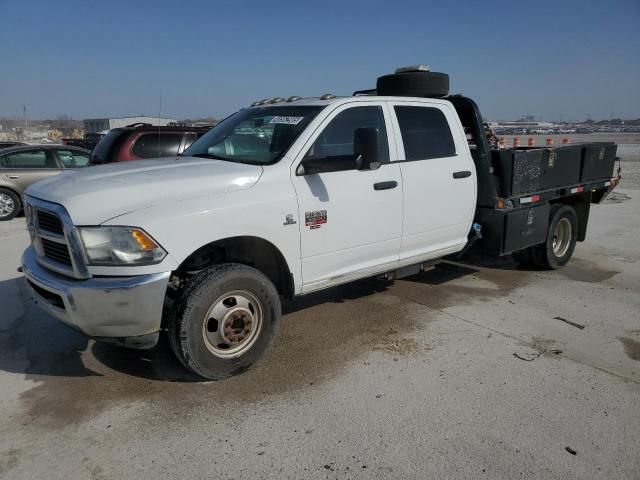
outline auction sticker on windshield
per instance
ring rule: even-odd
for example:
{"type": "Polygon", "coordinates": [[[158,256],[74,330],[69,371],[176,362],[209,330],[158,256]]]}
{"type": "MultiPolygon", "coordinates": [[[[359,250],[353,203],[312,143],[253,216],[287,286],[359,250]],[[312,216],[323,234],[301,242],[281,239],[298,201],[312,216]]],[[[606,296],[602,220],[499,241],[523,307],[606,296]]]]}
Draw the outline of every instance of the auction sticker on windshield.
{"type": "Polygon", "coordinates": [[[271,124],[283,124],[296,125],[301,122],[304,118],[305,117],[295,116],[275,116],[268,122],[271,124]]]}

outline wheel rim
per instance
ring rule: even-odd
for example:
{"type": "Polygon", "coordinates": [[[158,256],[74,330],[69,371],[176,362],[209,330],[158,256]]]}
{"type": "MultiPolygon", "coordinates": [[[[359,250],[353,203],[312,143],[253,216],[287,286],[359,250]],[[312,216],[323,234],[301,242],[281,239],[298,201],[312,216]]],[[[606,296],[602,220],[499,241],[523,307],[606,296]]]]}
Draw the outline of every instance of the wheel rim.
{"type": "Polygon", "coordinates": [[[12,214],[15,208],[15,203],[13,199],[8,195],[4,193],[0,193],[0,217],[6,217],[12,214]]]}
{"type": "Polygon", "coordinates": [[[250,349],[257,339],[261,331],[264,317],[262,304],[253,294],[247,291],[232,291],[220,297],[212,304],[203,320],[202,335],[207,349],[214,355],[221,358],[228,358],[240,356],[250,349]]]}
{"type": "Polygon", "coordinates": [[[553,244],[553,252],[556,257],[561,257],[566,254],[571,242],[572,232],[572,226],[568,219],[562,218],[557,223],[554,229],[553,244]]]}

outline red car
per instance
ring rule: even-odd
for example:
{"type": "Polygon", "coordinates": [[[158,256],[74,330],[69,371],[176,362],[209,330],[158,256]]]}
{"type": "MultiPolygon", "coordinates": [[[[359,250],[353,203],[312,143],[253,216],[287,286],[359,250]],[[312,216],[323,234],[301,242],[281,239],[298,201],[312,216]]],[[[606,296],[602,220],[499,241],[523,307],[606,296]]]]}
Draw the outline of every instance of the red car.
{"type": "Polygon", "coordinates": [[[211,127],[154,126],[147,124],[135,124],[125,127],[112,129],[98,142],[92,152],[91,159],[94,164],[110,163],[133,160],[176,156],[181,153],[198,138],[208,131],[211,127]]]}

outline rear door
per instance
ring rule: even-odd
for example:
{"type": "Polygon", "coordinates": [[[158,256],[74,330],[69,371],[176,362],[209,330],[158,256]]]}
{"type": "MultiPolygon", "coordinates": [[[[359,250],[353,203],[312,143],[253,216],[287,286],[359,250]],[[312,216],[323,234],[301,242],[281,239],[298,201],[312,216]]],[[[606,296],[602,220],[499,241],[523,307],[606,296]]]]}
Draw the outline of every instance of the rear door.
{"type": "Polygon", "coordinates": [[[0,167],[3,183],[21,195],[28,186],[37,181],[58,174],[62,171],[52,152],[46,149],[39,149],[35,148],[32,150],[23,150],[2,155],[0,153],[0,167]]]}
{"type": "Polygon", "coordinates": [[[398,153],[403,182],[403,221],[400,260],[416,257],[435,257],[460,249],[460,245],[465,243],[472,223],[476,201],[476,183],[475,168],[466,141],[463,129],[453,108],[446,103],[410,102],[393,102],[391,106],[393,122],[398,146],[398,153]]]}
{"type": "Polygon", "coordinates": [[[402,182],[399,165],[388,160],[395,159],[395,145],[389,142],[388,127],[388,112],[383,102],[359,102],[340,106],[325,119],[320,128],[316,131],[293,164],[292,179],[298,197],[301,241],[303,292],[343,282],[397,261],[402,227],[402,182]],[[374,170],[349,170],[326,172],[300,176],[296,174],[296,168],[304,157],[339,161],[346,156],[353,156],[353,135],[357,128],[377,128],[379,133],[379,154],[383,161],[381,166],[374,170]]]}

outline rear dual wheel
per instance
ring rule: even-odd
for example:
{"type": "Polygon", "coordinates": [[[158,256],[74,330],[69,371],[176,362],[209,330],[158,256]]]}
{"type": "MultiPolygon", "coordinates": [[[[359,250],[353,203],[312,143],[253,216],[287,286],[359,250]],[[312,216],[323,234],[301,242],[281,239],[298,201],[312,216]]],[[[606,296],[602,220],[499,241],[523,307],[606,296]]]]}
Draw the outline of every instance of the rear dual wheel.
{"type": "Polygon", "coordinates": [[[566,265],[571,258],[575,249],[577,239],[578,227],[577,216],[575,211],[571,206],[560,204],[556,204],[552,206],[550,214],[550,220],[547,237],[544,243],[516,252],[511,254],[520,265],[534,266],[547,269],[558,269],[566,265]]]}

